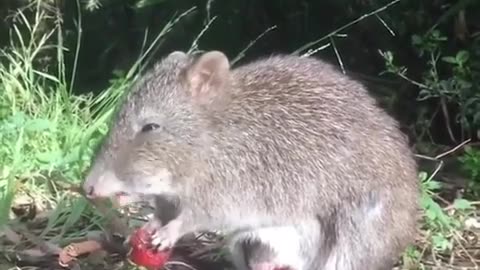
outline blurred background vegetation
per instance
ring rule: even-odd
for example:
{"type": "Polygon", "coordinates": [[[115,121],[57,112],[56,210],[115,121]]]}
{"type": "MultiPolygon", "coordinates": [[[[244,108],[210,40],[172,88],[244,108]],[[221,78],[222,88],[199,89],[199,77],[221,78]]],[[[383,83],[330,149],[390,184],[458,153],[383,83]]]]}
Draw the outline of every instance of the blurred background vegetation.
{"type": "MultiPolygon", "coordinates": [[[[43,21],[38,33],[50,31],[56,24],[61,23],[63,44],[68,50],[65,54],[65,67],[68,75],[75,67],[74,93],[98,92],[106,88],[114,72],[129,69],[138,58],[142,47],[153,40],[173,17],[194,7],[161,41],[153,57],[158,58],[173,50],[185,50],[210,21],[209,27],[198,42],[202,50],[218,49],[233,57],[259,36],[263,34],[249,49],[239,63],[260,56],[276,53],[293,53],[312,41],[325,38],[320,42],[303,50],[313,49],[326,45],[330,46],[314,54],[337,64],[340,60],[346,72],[373,85],[372,90],[380,95],[390,108],[406,125],[419,124],[415,134],[425,138],[427,129],[435,142],[446,144],[454,143],[476,134],[480,121],[480,114],[476,114],[478,103],[478,67],[480,19],[478,15],[480,2],[473,0],[398,1],[374,0],[337,0],[333,1],[265,0],[252,1],[224,0],[220,1],[202,0],[135,0],[125,1],[91,0],[53,1],[44,0],[42,6],[46,12],[50,12],[51,18],[43,21]],[[366,17],[333,35],[327,35],[362,16],[366,17]],[[393,58],[386,62],[379,51],[390,52],[393,58]],[[387,10],[369,15],[373,11],[390,4],[387,10]],[[79,15],[81,20],[81,41],[78,34],[79,15]],[[76,58],[76,45],[80,45],[80,57],[76,58]],[[443,103],[443,111],[437,112],[438,103],[443,103]],[[386,70],[403,75],[382,74],[386,70]],[[402,67],[408,69],[405,74],[402,67]]],[[[16,20],[9,20],[17,9],[25,7],[30,1],[4,0],[0,5],[0,15],[2,19],[0,27],[0,46],[9,45],[10,36],[9,29],[16,20]]],[[[48,68],[56,65],[55,50],[38,59],[48,68]]]]}
{"type": "MultiPolygon", "coordinates": [[[[94,226],[102,226],[101,219],[81,196],[75,197],[65,188],[81,183],[96,145],[105,133],[108,120],[115,105],[141,71],[172,50],[223,50],[236,65],[252,59],[277,53],[307,54],[322,58],[337,65],[346,73],[364,82],[384,107],[398,119],[419,155],[422,172],[420,176],[425,192],[422,203],[425,213],[423,229],[427,232],[423,244],[431,250],[453,250],[459,241],[452,232],[465,229],[464,221],[473,214],[480,192],[480,152],[477,147],[480,125],[480,0],[227,0],[1,0],[0,5],[0,164],[0,224],[8,224],[31,212],[30,208],[49,209],[48,224],[37,229],[42,238],[61,243],[84,234],[94,226]],[[458,212],[447,212],[453,206],[458,212]]],[[[422,255],[414,248],[411,255],[421,261],[422,255]]]]}

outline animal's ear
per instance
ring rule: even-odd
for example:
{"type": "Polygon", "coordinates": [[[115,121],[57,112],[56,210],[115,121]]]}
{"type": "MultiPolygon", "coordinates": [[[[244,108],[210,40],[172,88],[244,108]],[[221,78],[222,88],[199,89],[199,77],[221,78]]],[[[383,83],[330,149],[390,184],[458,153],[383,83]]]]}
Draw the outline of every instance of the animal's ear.
{"type": "Polygon", "coordinates": [[[172,52],[166,57],[169,58],[182,59],[187,57],[187,56],[184,52],[180,51],[174,51],[172,52]]]}
{"type": "Polygon", "coordinates": [[[163,73],[165,69],[166,70],[170,69],[177,66],[180,63],[187,62],[188,57],[187,54],[181,51],[173,51],[167,55],[160,61],[158,61],[153,64],[153,68],[154,70],[158,70],[158,73],[163,73]]]}
{"type": "Polygon", "coordinates": [[[214,96],[218,93],[221,92],[228,82],[230,73],[230,64],[226,55],[218,51],[211,51],[202,55],[193,62],[191,66],[186,69],[186,77],[192,97],[202,99],[214,96]]]}

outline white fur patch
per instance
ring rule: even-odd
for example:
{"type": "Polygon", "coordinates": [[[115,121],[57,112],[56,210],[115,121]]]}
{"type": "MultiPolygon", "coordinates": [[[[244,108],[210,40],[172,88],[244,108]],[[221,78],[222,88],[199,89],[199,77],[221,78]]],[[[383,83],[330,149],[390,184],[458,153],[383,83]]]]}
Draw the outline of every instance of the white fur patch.
{"type": "Polygon", "coordinates": [[[301,238],[297,230],[291,226],[282,226],[280,227],[265,227],[242,233],[232,239],[232,245],[235,245],[235,242],[245,239],[256,239],[267,245],[269,245],[276,254],[273,264],[282,265],[291,267],[293,269],[302,270],[305,266],[304,261],[300,255],[301,238]]]}
{"type": "Polygon", "coordinates": [[[377,201],[374,206],[367,209],[366,214],[366,219],[377,219],[381,217],[383,213],[384,209],[383,210],[383,205],[382,201],[377,201]]]}
{"type": "Polygon", "coordinates": [[[125,189],[124,183],[119,180],[112,171],[106,171],[100,175],[94,186],[94,192],[95,196],[100,197],[110,197],[116,194],[116,193],[124,191],[125,189]]]}

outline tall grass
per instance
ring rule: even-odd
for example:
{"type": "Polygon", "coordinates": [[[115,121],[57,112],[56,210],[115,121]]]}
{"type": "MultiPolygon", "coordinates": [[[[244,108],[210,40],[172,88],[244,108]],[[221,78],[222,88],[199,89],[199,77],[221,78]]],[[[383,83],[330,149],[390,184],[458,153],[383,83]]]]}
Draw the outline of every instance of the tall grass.
{"type": "MultiPolygon", "coordinates": [[[[147,56],[180,19],[194,9],[189,10],[168,23],[150,46],[141,55],[138,60],[126,74],[112,80],[110,87],[98,96],[88,95],[72,95],[70,89],[69,79],[65,74],[63,35],[60,23],[46,32],[41,26],[46,20],[59,15],[54,9],[46,9],[44,1],[38,0],[27,8],[35,14],[29,17],[22,9],[15,16],[15,22],[12,27],[9,47],[0,49],[0,227],[12,222],[11,206],[19,196],[26,197],[51,209],[47,224],[41,233],[41,237],[61,239],[67,232],[72,237],[87,231],[91,225],[85,226],[80,230],[68,231],[72,226],[77,225],[84,216],[99,221],[94,215],[90,215],[88,203],[83,197],[67,192],[69,186],[80,184],[88,167],[96,146],[106,133],[109,120],[121,98],[138,77],[147,56]],[[41,54],[54,50],[56,56],[55,63],[58,67],[55,72],[47,71],[38,60],[41,54]]],[[[60,22],[62,18],[55,18],[55,22],[60,22]]],[[[82,51],[77,48],[77,53],[82,51]]]]}

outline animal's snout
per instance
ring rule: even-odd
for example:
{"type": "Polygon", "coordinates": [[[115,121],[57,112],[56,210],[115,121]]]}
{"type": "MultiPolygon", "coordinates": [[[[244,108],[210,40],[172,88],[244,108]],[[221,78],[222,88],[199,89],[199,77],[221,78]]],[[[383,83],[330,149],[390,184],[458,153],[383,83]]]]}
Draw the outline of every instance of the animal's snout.
{"type": "Polygon", "coordinates": [[[83,189],[86,197],[90,199],[97,198],[105,197],[109,197],[117,194],[123,192],[128,192],[125,187],[123,183],[119,180],[113,172],[109,170],[105,170],[98,174],[92,174],[88,176],[83,185],[83,189]]]}

